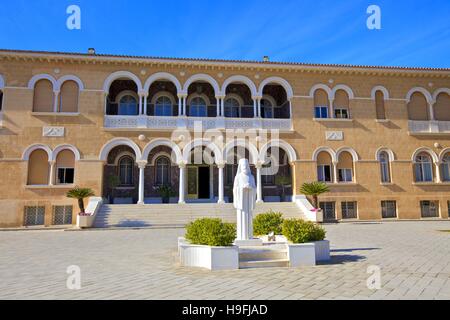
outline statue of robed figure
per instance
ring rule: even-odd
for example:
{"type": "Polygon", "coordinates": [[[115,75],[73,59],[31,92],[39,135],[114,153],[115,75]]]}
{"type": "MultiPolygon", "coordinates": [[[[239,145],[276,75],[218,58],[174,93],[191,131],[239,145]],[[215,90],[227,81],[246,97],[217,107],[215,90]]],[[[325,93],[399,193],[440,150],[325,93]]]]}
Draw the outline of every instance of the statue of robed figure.
{"type": "Polygon", "coordinates": [[[233,194],[234,196],[234,206],[237,211],[237,242],[244,241],[253,240],[253,210],[255,209],[256,197],[256,186],[255,179],[251,172],[248,159],[243,159],[239,161],[237,173],[234,182],[233,194]]]}

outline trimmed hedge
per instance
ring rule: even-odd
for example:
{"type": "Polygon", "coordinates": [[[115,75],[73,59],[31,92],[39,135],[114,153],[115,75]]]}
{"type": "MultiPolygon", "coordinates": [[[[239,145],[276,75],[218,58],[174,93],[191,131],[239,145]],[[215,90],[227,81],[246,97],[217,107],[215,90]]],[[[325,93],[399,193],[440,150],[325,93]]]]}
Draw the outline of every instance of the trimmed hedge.
{"type": "Polygon", "coordinates": [[[225,223],[219,219],[204,218],[195,221],[191,223],[187,226],[186,239],[192,244],[196,245],[219,246],[232,246],[236,238],[236,225],[229,223],[225,223]]]}
{"type": "Polygon", "coordinates": [[[266,235],[273,231],[276,235],[281,235],[282,231],[282,225],[284,220],[283,218],[283,214],[270,211],[270,212],[258,215],[253,222],[254,230],[254,234],[259,236],[266,235]]]}
{"type": "Polygon", "coordinates": [[[326,231],[320,226],[312,222],[296,219],[292,219],[283,221],[282,229],[282,233],[287,239],[293,243],[298,244],[310,242],[320,241],[324,240],[326,235],[326,231]]]}

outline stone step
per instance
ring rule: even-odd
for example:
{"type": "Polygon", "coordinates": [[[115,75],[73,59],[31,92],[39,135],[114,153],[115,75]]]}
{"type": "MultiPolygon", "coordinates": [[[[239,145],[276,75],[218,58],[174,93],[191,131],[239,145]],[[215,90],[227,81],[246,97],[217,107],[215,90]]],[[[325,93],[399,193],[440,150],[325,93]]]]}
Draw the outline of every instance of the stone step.
{"type": "Polygon", "coordinates": [[[278,260],[266,260],[246,261],[240,261],[239,265],[240,269],[267,268],[285,268],[289,267],[290,263],[288,259],[280,259],[278,260]]]}

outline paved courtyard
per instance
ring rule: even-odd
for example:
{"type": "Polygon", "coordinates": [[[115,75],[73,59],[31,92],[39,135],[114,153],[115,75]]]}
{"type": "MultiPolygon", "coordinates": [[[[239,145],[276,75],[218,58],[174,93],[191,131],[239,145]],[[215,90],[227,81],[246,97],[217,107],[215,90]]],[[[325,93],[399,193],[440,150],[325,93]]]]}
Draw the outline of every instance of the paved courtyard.
{"type": "Polygon", "coordinates": [[[333,258],[330,263],[314,267],[295,269],[258,269],[227,272],[212,272],[196,269],[186,269],[177,265],[176,238],[184,233],[183,229],[156,230],[96,231],[75,232],[51,231],[0,232],[0,299],[7,299],[223,299],[450,299],[450,232],[441,232],[441,230],[450,230],[450,221],[436,222],[411,222],[326,225],[328,237],[332,242],[333,258]],[[74,264],[81,268],[82,290],[70,290],[66,288],[67,268],[74,264]],[[373,264],[381,268],[382,290],[373,291],[368,289],[366,283],[368,277],[367,268],[373,264]]]}

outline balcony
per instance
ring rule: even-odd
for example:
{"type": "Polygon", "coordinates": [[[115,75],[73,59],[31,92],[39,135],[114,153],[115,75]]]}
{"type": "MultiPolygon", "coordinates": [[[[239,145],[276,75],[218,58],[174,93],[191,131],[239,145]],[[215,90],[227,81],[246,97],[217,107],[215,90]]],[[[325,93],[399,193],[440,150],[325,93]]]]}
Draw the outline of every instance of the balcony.
{"type": "Polygon", "coordinates": [[[433,135],[450,134],[450,121],[415,121],[409,120],[409,135],[433,135]]]}
{"type": "Polygon", "coordinates": [[[220,129],[224,130],[229,129],[258,129],[277,130],[287,132],[293,131],[291,119],[272,119],[250,118],[235,118],[213,117],[187,117],[183,116],[179,117],[149,116],[116,116],[106,115],[104,121],[104,126],[106,130],[113,131],[140,130],[170,131],[178,129],[184,129],[193,130],[195,125],[199,126],[201,124],[203,130],[220,129]]]}

